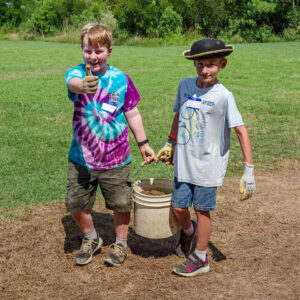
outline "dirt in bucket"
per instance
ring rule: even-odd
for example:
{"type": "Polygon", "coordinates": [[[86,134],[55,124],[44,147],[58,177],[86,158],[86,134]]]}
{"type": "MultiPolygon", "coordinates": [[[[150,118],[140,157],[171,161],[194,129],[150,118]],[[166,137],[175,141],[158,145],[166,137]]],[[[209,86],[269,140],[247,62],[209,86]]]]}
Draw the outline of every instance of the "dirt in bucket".
{"type": "Polygon", "coordinates": [[[168,194],[165,193],[157,190],[151,189],[153,190],[143,190],[142,189],[141,194],[153,196],[164,196],[168,194]]]}

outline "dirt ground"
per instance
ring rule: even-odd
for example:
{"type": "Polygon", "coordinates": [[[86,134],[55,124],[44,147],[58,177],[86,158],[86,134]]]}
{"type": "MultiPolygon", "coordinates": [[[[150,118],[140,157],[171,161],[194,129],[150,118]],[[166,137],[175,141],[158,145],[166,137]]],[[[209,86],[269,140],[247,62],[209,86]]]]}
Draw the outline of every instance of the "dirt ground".
{"type": "Polygon", "coordinates": [[[211,272],[189,278],[180,277],[171,273],[172,266],[180,261],[173,251],[177,236],[159,240],[153,240],[137,236],[131,225],[129,237],[129,254],[123,266],[119,268],[105,266],[102,261],[109,251],[109,245],[115,240],[111,213],[103,208],[103,204],[98,201],[93,214],[97,230],[105,242],[101,251],[88,266],[80,267],[74,265],[74,257],[80,246],[80,233],[72,219],[65,211],[63,201],[56,202],[27,208],[26,215],[12,222],[0,217],[0,299],[159,299],[300,299],[299,256],[299,228],[300,160],[276,170],[256,171],[257,192],[250,200],[240,201],[237,192],[240,177],[225,178],[224,186],[218,192],[216,211],[212,214],[213,224],[213,231],[208,252],[211,272]]]}

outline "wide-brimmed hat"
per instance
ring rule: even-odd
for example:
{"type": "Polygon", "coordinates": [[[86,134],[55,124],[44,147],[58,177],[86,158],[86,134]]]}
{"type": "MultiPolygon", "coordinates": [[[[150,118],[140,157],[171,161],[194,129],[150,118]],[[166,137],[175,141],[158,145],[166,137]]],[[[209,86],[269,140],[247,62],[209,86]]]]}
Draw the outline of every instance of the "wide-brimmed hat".
{"type": "Polygon", "coordinates": [[[225,45],[223,41],[218,39],[202,39],[197,41],[192,45],[190,50],[187,50],[183,52],[183,56],[188,59],[194,60],[199,59],[209,58],[216,57],[220,57],[229,55],[233,52],[234,48],[233,46],[229,45],[225,45]]]}

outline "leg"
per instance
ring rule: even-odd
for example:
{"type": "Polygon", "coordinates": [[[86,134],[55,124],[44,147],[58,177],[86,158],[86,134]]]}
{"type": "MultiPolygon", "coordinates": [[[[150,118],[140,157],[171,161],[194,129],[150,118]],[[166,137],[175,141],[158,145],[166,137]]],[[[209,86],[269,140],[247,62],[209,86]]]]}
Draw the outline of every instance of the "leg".
{"type": "Polygon", "coordinates": [[[112,251],[104,260],[107,265],[119,267],[123,263],[127,256],[127,239],[128,229],[130,221],[130,212],[119,212],[115,210],[114,211],[114,223],[116,234],[116,242],[111,245],[112,251]]]}
{"type": "Polygon", "coordinates": [[[190,254],[184,262],[180,264],[174,266],[173,271],[175,273],[182,276],[194,276],[201,273],[205,273],[209,271],[209,267],[206,252],[211,233],[211,224],[210,213],[209,211],[195,210],[197,218],[197,239],[196,248],[194,252],[190,254]],[[199,257],[199,253],[203,257],[201,258],[199,257]]]}
{"type": "Polygon", "coordinates": [[[191,221],[191,218],[190,213],[188,208],[183,208],[173,207],[173,210],[175,215],[179,222],[182,227],[182,229],[180,233],[180,236],[176,246],[175,253],[180,257],[187,257],[191,251],[194,243],[194,238],[196,235],[196,225],[195,221],[191,221]],[[191,233],[187,234],[188,231],[191,231],[191,233]],[[190,229],[191,227],[193,230],[192,232],[190,229]]]}
{"type": "Polygon", "coordinates": [[[197,230],[197,240],[196,249],[200,251],[204,251],[207,249],[212,229],[212,224],[210,216],[210,211],[206,211],[196,210],[195,211],[197,218],[198,229],[197,230]]]}
{"type": "Polygon", "coordinates": [[[114,211],[114,224],[116,232],[116,237],[122,239],[126,240],[127,239],[128,229],[130,221],[130,212],[122,212],[114,211]]]}
{"type": "Polygon", "coordinates": [[[216,201],[216,195],[217,187],[207,187],[195,186],[194,191],[194,207],[197,219],[197,239],[196,248],[194,252],[190,254],[184,262],[180,264],[174,266],[173,271],[175,273],[182,276],[193,276],[202,273],[209,272],[209,266],[206,251],[210,238],[212,226],[211,221],[210,214],[210,210],[214,210],[216,201]]]}
{"type": "Polygon", "coordinates": [[[94,227],[93,220],[89,210],[82,210],[84,211],[72,212],[71,215],[80,229],[83,234],[86,235],[94,231],[95,228],[94,227]]]}
{"type": "Polygon", "coordinates": [[[189,211],[189,207],[190,207],[192,203],[193,191],[193,186],[190,184],[182,182],[178,182],[176,176],[174,179],[172,199],[172,208],[174,213],[182,228],[178,242],[176,246],[175,252],[178,256],[183,257],[187,257],[192,249],[193,241],[195,234],[195,229],[196,225],[193,220],[194,232],[192,231],[191,226],[191,216],[189,211]]]}
{"type": "Polygon", "coordinates": [[[114,224],[116,235],[116,241],[110,246],[112,249],[111,253],[107,256],[104,261],[107,265],[119,267],[123,263],[127,256],[127,237],[130,220],[130,213],[132,206],[132,197],[130,173],[130,165],[125,165],[125,166],[118,168],[105,171],[105,173],[99,182],[103,196],[104,196],[107,208],[112,210],[114,214],[114,224]]]}
{"type": "Polygon", "coordinates": [[[183,230],[187,230],[190,226],[191,222],[191,216],[188,208],[185,208],[173,207],[173,211],[178,221],[183,229],[183,230]]]}
{"type": "Polygon", "coordinates": [[[96,232],[94,226],[92,217],[89,210],[93,207],[97,188],[97,178],[95,178],[95,172],[92,170],[77,164],[69,160],[68,173],[68,179],[66,201],[66,207],[75,221],[84,236],[81,247],[75,258],[75,263],[79,265],[84,265],[89,263],[92,259],[94,253],[101,248],[103,242],[96,232]]]}

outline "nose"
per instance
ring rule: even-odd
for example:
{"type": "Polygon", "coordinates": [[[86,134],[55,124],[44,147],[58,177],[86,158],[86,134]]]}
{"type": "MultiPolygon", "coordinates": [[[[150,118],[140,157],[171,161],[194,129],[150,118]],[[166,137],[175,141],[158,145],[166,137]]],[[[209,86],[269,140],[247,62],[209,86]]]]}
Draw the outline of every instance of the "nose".
{"type": "Polygon", "coordinates": [[[96,53],[94,52],[91,53],[91,58],[94,59],[96,59],[96,53]]]}
{"type": "Polygon", "coordinates": [[[204,74],[205,74],[209,71],[208,70],[207,66],[204,65],[201,69],[201,73],[204,74]]]}
{"type": "Polygon", "coordinates": [[[203,65],[202,70],[202,72],[207,72],[208,71],[208,67],[205,65],[203,65]]]}

